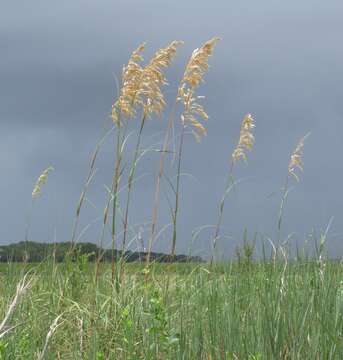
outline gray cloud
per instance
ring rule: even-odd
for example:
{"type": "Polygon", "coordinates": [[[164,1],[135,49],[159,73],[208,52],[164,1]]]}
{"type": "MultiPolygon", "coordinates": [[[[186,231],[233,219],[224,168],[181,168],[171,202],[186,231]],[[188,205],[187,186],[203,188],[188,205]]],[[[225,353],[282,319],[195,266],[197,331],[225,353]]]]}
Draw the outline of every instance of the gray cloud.
{"type": "MultiPolygon", "coordinates": [[[[193,228],[215,223],[218,203],[224,187],[230,154],[237,141],[241,119],[249,111],[256,119],[256,147],[249,157],[249,163],[237,165],[236,176],[245,180],[229,198],[226,206],[223,233],[232,235],[234,240],[222,240],[221,253],[229,256],[240,239],[244,228],[273,236],[275,232],[280,195],[290,154],[300,137],[311,130],[311,135],[305,146],[305,171],[299,184],[294,184],[285,212],[284,233],[295,232],[299,241],[314,227],[324,227],[332,215],[334,220],[328,247],[333,256],[341,255],[343,248],[338,234],[342,232],[341,187],[343,176],[340,155],[343,112],[341,108],[343,74],[342,69],[343,48],[341,40],[343,4],[339,0],[326,3],[318,1],[287,2],[221,1],[208,2],[190,1],[63,1],[52,3],[37,1],[25,4],[16,0],[3,4],[0,19],[0,121],[1,213],[0,243],[23,240],[33,183],[42,169],[51,164],[55,167],[44,193],[34,207],[30,237],[42,241],[52,240],[55,227],[58,240],[67,240],[70,235],[73,213],[86,174],[90,154],[101,134],[110,126],[108,114],[116,92],[115,76],[119,74],[131,51],[142,41],[148,41],[146,58],[173,39],[183,39],[185,43],[168,75],[171,84],[166,90],[168,100],[172,102],[183,67],[192,50],[215,34],[222,38],[211,61],[211,68],[199,93],[206,95],[205,106],[209,114],[208,135],[200,145],[187,138],[183,168],[195,178],[183,177],[178,250],[187,251],[193,228]]],[[[146,174],[136,185],[131,224],[150,220],[154,184],[158,155],[152,154],[141,163],[138,174],[146,174]]],[[[110,139],[104,147],[99,160],[97,176],[89,195],[97,210],[89,205],[85,210],[82,224],[87,225],[101,213],[106,196],[104,185],[110,182],[113,161],[112,144],[110,139]]],[[[152,144],[151,137],[165,128],[165,119],[151,119],[146,129],[144,143],[152,144]]],[[[205,230],[194,245],[194,251],[204,254],[208,250],[210,231],[205,230]]],[[[84,240],[96,241],[100,225],[96,222],[85,234],[84,240]]],[[[163,198],[160,219],[161,226],[169,221],[167,204],[163,198]]],[[[165,250],[168,245],[167,232],[155,248],[165,250]]]]}

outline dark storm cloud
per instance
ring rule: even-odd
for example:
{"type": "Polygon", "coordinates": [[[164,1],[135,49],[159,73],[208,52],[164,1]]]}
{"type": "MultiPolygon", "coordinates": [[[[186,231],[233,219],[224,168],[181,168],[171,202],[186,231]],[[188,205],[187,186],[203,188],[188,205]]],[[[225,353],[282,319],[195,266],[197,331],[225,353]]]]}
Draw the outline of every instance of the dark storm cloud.
{"type": "MultiPolygon", "coordinates": [[[[339,0],[328,3],[317,1],[288,2],[224,1],[203,2],[195,1],[101,1],[21,2],[17,1],[4,2],[0,18],[0,116],[1,214],[0,243],[23,240],[32,186],[39,173],[50,164],[55,167],[43,196],[35,204],[31,230],[33,239],[44,241],[52,239],[55,227],[58,240],[68,240],[74,208],[86,174],[90,154],[98,139],[109,126],[108,114],[116,92],[115,76],[119,74],[131,51],[142,41],[148,41],[146,58],[173,39],[183,39],[185,43],[168,75],[171,86],[166,89],[167,98],[172,101],[184,64],[192,50],[214,35],[222,37],[211,60],[211,68],[199,93],[206,95],[204,104],[210,116],[207,138],[199,145],[189,138],[185,146],[184,171],[193,175],[195,179],[185,176],[183,180],[179,229],[178,251],[187,251],[193,228],[216,222],[217,205],[224,187],[230,154],[237,141],[241,119],[249,111],[256,117],[256,147],[249,157],[249,163],[237,165],[236,176],[245,179],[227,201],[223,233],[234,236],[235,240],[222,239],[222,254],[231,255],[246,225],[251,235],[255,230],[274,237],[280,196],[290,153],[304,133],[312,132],[305,146],[305,172],[290,194],[285,212],[284,233],[295,232],[299,241],[314,227],[324,227],[334,215],[329,248],[332,255],[342,255],[339,233],[343,232],[341,208],[343,174],[340,157],[342,125],[342,111],[341,107],[343,75],[342,70],[343,48],[341,40],[343,3],[339,0]]],[[[112,144],[110,140],[103,149],[98,165],[99,169],[89,196],[96,209],[90,204],[85,211],[82,225],[87,225],[101,214],[106,194],[103,184],[109,184],[113,164],[112,144]]],[[[150,220],[153,187],[157,156],[153,154],[141,166],[139,173],[146,175],[136,184],[131,224],[150,220]]],[[[146,144],[152,144],[151,136],[164,129],[165,119],[152,119],[147,127],[144,140],[146,144]]],[[[194,243],[194,252],[205,253],[209,246],[210,230],[205,230],[194,243]]],[[[85,234],[84,240],[96,241],[100,224],[95,222],[85,234]]],[[[168,222],[168,209],[163,205],[160,219],[162,224],[168,222]]],[[[165,251],[168,237],[167,233],[156,247],[165,251]]]]}

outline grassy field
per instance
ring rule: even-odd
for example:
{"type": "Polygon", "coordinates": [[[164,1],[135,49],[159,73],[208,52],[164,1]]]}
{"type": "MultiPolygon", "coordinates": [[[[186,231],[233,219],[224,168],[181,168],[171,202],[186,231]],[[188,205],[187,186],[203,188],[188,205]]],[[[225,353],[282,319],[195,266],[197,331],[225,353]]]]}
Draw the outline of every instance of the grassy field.
{"type": "MultiPolygon", "coordinates": [[[[227,180],[222,199],[218,199],[218,210],[212,233],[208,240],[211,250],[208,263],[180,264],[171,263],[157,264],[149,258],[165,224],[159,224],[160,198],[168,200],[166,205],[170,218],[168,259],[174,260],[177,252],[179,208],[183,205],[181,181],[185,135],[192,133],[198,142],[206,133],[205,122],[208,118],[197,91],[209,67],[208,61],[219,39],[215,37],[193,51],[177,89],[177,97],[167,120],[163,142],[148,148],[141,148],[142,133],[149,117],[161,115],[166,104],[161,88],[167,83],[164,72],[171,64],[181,42],[175,41],[156,52],[150,61],[143,65],[144,43],[132,53],[122,73],[121,89],[112,109],[113,126],[98,143],[90,162],[88,174],[77,205],[70,240],[70,253],[62,264],[49,257],[41,263],[31,264],[29,252],[31,212],[28,220],[22,264],[11,262],[0,265],[0,359],[131,359],[192,359],[197,360],[256,359],[343,359],[343,264],[328,261],[323,257],[326,238],[331,223],[321,235],[317,254],[310,261],[299,258],[291,263],[287,251],[289,237],[283,233],[283,216],[291,181],[300,179],[298,170],[303,170],[302,155],[306,136],[301,139],[285,165],[285,181],[280,193],[280,206],[275,239],[269,241],[271,257],[253,261],[254,242],[245,241],[237,251],[238,262],[218,263],[218,242],[228,238],[221,230],[227,196],[238,183],[234,178],[234,170],[238,161],[247,160],[247,152],[252,150],[255,140],[253,133],[255,125],[253,117],[247,113],[241,124],[238,141],[231,154],[227,180]],[[113,175],[107,188],[108,198],[102,209],[102,229],[97,242],[99,249],[103,249],[105,237],[110,235],[110,262],[103,262],[104,252],[93,253],[96,262],[90,263],[87,256],[73,253],[76,244],[84,232],[80,225],[80,218],[87,199],[87,192],[96,173],[96,162],[103,143],[108,137],[114,141],[113,175]],[[123,255],[132,241],[132,230],[138,228],[130,222],[130,210],[135,202],[132,198],[137,168],[146,153],[158,152],[159,159],[152,189],[152,216],[148,221],[147,249],[142,243],[139,250],[146,250],[147,256],[142,264],[127,264],[121,256],[118,262],[114,255],[118,249],[123,255]],[[175,174],[164,174],[166,154],[174,152],[171,169],[175,174]],[[135,143],[132,151],[127,151],[128,132],[135,143]]],[[[38,178],[32,193],[32,205],[36,203],[53,167],[47,167],[38,178]]],[[[133,238],[139,242],[140,231],[133,238]]]]}
{"type": "MultiPolygon", "coordinates": [[[[6,324],[5,330],[14,326],[0,341],[0,359],[38,359],[46,344],[44,359],[260,359],[343,359],[343,265],[339,263],[327,263],[325,269],[317,262],[241,264],[218,265],[209,270],[208,265],[176,265],[160,264],[152,265],[148,274],[144,271],[144,267],[132,264],[127,267],[123,279],[112,286],[110,266],[104,264],[97,282],[94,275],[95,265],[80,261],[58,265],[48,261],[39,265],[31,265],[25,281],[30,283],[28,289],[22,294],[6,324]]],[[[1,266],[0,279],[1,294],[0,313],[3,319],[16,292],[16,284],[23,280],[24,264],[9,264],[1,266]]]]}

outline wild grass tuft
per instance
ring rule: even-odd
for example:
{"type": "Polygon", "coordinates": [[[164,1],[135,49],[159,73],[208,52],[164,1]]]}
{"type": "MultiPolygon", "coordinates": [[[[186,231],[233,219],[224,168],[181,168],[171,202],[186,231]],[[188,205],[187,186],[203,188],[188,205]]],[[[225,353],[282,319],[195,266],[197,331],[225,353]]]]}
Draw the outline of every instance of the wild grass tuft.
{"type": "MultiPolygon", "coordinates": [[[[130,217],[138,165],[151,148],[143,148],[144,129],[149,125],[148,118],[159,117],[163,121],[167,101],[163,91],[168,82],[165,73],[170,66],[182,41],[174,41],[157,51],[145,65],[143,57],[145,42],[133,51],[123,69],[120,89],[111,109],[112,127],[97,144],[91,159],[86,180],[76,207],[71,239],[71,250],[62,263],[57,261],[55,252],[41,263],[31,263],[27,252],[23,264],[11,262],[0,264],[0,359],[119,359],[204,359],[208,360],[245,359],[343,359],[343,263],[327,261],[325,247],[332,222],[319,235],[319,240],[311,247],[298,252],[295,260],[281,237],[281,224],[291,176],[300,181],[296,170],[303,170],[303,149],[306,136],[302,138],[290,157],[280,206],[277,241],[261,236],[263,256],[254,262],[257,238],[262,234],[255,233],[252,241],[248,241],[248,229],[244,230],[243,245],[235,250],[239,261],[217,262],[215,256],[218,241],[221,235],[225,201],[228,195],[241,180],[234,180],[233,171],[240,160],[247,161],[247,152],[253,149],[255,123],[251,114],[246,115],[241,124],[238,142],[231,155],[227,182],[219,206],[216,226],[200,226],[193,234],[194,240],[204,228],[214,228],[213,237],[208,239],[213,251],[209,262],[177,264],[173,262],[178,249],[178,221],[181,199],[181,168],[186,134],[190,131],[199,142],[207,132],[205,124],[209,117],[197,92],[209,68],[209,60],[219,39],[214,37],[192,52],[177,88],[175,99],[166,121],[166,130],[161,148],[155,187],[151,221],[139,225],[139,232],[134,238],[143,250],[145,246],[142,236],[146,227],[151,227],[147,252],[140,255],[140,262],[132,264],[126,262],[126,256],[132,242],[129,236],[136,226],[130,217]],[[107,187],[108,197],[103,205],[102,224],[98,239],[99,253],[82,253],[76,245],[80,239],[79,222],[89,189],[96,174],[96,162],[105,140],[112,138],[114,151],[113,170],[110,183],[107,187]],[[158,223],[159,202],[163,184],[165,162],[167,153],[174,153],[171,165],[176,158],[176,176],[166,179],[174,200],[169,203],[171,217],[171,229],[158,223]],[[170,239],[169,264],[160,264],[150,259],[154,244],[165,230],[170,239]],[[111,263],[103,261],[106,244],[111,247],[111,263]],[[271,247],[274,254],[270,260],[266,255],[266,249],[271,247]],[[176,151],[169,149],[173,140],[178,146],[176,151]],[[106,233],[110,236],[111,245],[105,243],[106,233]],[[172,139],[174,127],[179,135],[172,139]],[[135,140],[130,153],[131,137],[135,140]]],[[[32,202],[39,196],[52,168],[48,167],[39,177],[32,192],[32,202]]],[[[27,250],[28,229],[25,242],[27,250]]]]}

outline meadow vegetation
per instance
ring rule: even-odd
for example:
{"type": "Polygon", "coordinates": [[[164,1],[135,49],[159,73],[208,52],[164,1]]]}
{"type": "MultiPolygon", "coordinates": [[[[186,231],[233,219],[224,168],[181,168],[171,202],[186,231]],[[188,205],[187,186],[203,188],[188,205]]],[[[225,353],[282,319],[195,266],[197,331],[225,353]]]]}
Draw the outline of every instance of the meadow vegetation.
{"type": "MultiPolygon", "coordinates": [[[[76,209],[70,241],[61,258],[58,248],[53,243],[43,257],[33,258],[34,246],[30,239],[30,220],[28,223],[24,245],[20,253],[22,264],[6,257],[6,263],[0,263],[0,359],[202,359],[206,360],[249,359],[343,359],[343,263],[326,261],[324,248],[329,228],[319,234],[314,253],[299,248],[291,260],[287,241],[283,236],[282,222],[291,181],[300,181],[298,170],[303,170],[303,149],[307,135],[301,139],[285,165],[285,182],[280,192],[280,207],[275,239],[267,239],[258,258],[254,258],[256,239],[249,241],[246,230],[242,245],[236,248],[236,260],[221,264],[216,257],[218,241],[223,241],[221,228],[227,197],[238,184],[234,176],[235,166],[242,160],[247,161],[247,152],[253,149],[255,121],[250,113],[243,117],[238,142],[231,155],[227,178],[222,197],[218,202],[217,222],[211,228],[213,234],[209,239],[212,249],[208,262],[177,263],[178,225],[179,210],[182,205],[182,181],[184,144],[190,132],[199,143],[206,134],[206,122],[209,118],[198,90],[209,68],[209,60],[219,39],[214,37],[193,51],[180,79],[176,98],[166,119],[166,129],[160,149],[147,149],[142,146],[142,137],[151,117],[160,116],[162,122],[166,103],[162,88],[168,83],[164,71],[171,66],[178,49],[183,43],[177,40],[157,51],[145,65],[142,55],[146,45],[142,44],[132,53],[123,69],[120,91],[111,111],[113,127],[97,144],[91,159],[87,176],[76,209]],[[148,151],[157,151],[159,157],[155,179],[148,242],[144,257],[135,263],[129,263],[125,255],[131,243],[132,229],[130,218],[133,191],[137,178],[137,168],[148,151]],[[87,199],[87,192],[95,175],[97,158],[103,143],[110,138],[115,141],[112,182],[107,188],[108,198],[103,207],[102,229],[96,246],[89,245],[89,251],[81,251],[78,243],[82,211],[87,199]],[[162,264],[155,261],[153,249],[163,228],[159,223],[159,209],[163,184],[168,187],[172,195],[169,199],[171,229],[167,263],[162,264]],[[133,151],[128,152],[128,122],[137,122],[133,151]],[[170,154],[175,168],[175,176],[167,179],[164,169],[170,154]],[[110,234],[111,243],[109,248],[104,242],[106,234],[110,234]]],[[[32,203],[36,203],[53,168],[49,166],[38,178],[32,193],[32,203]]]]}

